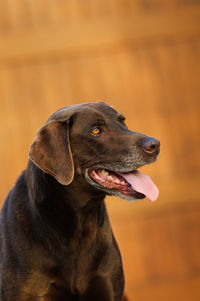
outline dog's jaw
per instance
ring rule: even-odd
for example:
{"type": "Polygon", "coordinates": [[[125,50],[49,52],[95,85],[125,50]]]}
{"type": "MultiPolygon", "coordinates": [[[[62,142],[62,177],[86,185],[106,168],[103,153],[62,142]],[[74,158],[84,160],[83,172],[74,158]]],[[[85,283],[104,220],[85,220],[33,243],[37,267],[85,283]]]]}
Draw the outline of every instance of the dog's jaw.
{"type": "Polygon", "coordinates": [[[95,169],[94,169],[89,168],[85,170],[85,177],[88,183],[95,187],[96,189],[104,191],[107,195],[114,196],[118,197],[124,200],[133,201],[139,200],[145,198],[145,195],[134,190],[128,182],[124,179],[121,176],[117,177],[116,170],[112,175],[110,171],[110,173],[106,170],[105,169],[101,169],[101,174],[102,172],[103,177],[98,176],[99,172],[95,172],[95,169]]]}
{"type": "Polygon", "coordinates": [[[159,193],[158,189],[149,176],[146,175],[136,170],[131,171],[127,169],[125,173],[120,171],[94,167],[95,168],[90,168],[86,169],[85,174],[87,181],[98,189],[105,191],[109,195],[114,195],[122,199],[133,201],[142,199],[146,197],[151,201],[155,201],[158,197],[159,193]]]}

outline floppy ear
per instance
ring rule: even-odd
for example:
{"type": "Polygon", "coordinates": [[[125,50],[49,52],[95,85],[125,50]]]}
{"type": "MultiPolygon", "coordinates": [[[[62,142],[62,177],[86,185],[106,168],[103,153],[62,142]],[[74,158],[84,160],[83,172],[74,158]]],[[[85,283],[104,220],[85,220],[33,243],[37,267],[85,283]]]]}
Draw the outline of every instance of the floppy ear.
{"type": "Polygon", "coordinates": [[[64,122],[56,121],[51,121],[43,126],[39,131],[36,138],[32,144],[30,149],[29,156],[33,163],[43,171],[51,175],[60,183],[64,185],[68,185],[72,182],[74,175],[74,167],[72,155],[70,147],[69,136],[69,128],[68,121],[64,122]]]}

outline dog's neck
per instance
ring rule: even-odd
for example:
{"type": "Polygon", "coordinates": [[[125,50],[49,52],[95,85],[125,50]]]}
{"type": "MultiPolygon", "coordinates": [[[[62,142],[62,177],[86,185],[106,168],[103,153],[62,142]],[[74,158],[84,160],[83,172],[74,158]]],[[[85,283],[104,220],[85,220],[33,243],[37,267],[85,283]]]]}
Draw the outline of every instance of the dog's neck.
{"type": "Polygon", "coordinates": [[[45,173],[40,169],[29,159],[27,170],[26,168],[26,180],[28,188],[30,192],[29,194],[32,198],[32,202],[37,204],[41,204],[52,201],[57,203],[61,201],[69,206],[75,210],[81,210],[87,207],[87,205],[91,207],[92,200],[98,202],[102,202],[105,198],[106,194],[98,190],[87,183],[85,177],[79,175],[75,175],[73,180],[70,184],[65,186],[57,182],[55,178],[50,175],[45,173]]]}
{"type": "MultiPolygon", "coordinates": [[[[60,184],[51,176],[42,171],[30,161],[29,161],[25,176],[31,204],[33,211],[47,223],[53,229],[62,229],[63,235],[66,235],[66,229],[75,229],[78,227],[77,231],[79,231],[87,221],[94,223],[94,227],[102,227],[107,216],[107,214],[104,202],[105,194],[100,191],[98,191],[85,182],[87,182],[82,178],[75,177],[72,183],[68,186],[64,186],[60,184]]],[[[68,232],[69,236],[74,234],[68,232]]]]}

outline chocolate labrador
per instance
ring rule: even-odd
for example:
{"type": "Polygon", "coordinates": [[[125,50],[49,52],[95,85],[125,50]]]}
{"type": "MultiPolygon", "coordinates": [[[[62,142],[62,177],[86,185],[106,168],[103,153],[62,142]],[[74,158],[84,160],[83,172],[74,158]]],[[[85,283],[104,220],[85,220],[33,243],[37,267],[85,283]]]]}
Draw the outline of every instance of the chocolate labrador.
{"type": "Polygon", "coordinates": [[[93,301],[123,301],[124,280],[121,256],[110,224],[104,201],[105,195],[113,195],[131,201],[147,197],[153,202],[158,196],[158,189],[148,176],[141,173],[137,169],[156,160],[159,152],[160,145],[158,140],[129,130],[126,125],[124,116],[116,112],[116,110],[104,103],[88,103],[65,107],[53,114],[39,131],[30,149],[28,166],[18,179],[14,187],[9,193],[1,211],[0,224],[0,301],[68,301],[72,300],[93,301]]]}

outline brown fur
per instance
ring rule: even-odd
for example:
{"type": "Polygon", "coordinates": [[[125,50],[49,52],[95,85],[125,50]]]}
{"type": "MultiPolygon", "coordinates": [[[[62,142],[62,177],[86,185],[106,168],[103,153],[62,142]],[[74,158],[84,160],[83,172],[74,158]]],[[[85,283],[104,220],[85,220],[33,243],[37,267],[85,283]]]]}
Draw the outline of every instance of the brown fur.
{"type": "Polygon", "coordinates": [[[28,166],[18,179],[14,187],[9,193],[1,211],[0,224],[0,301],[91,301],[121,301],[123,297],[124,280],[121,256],[111,228],[104,201],[107,191],[102,190],[88,182],[86,175],[87,168],[99,165],[116,168],[123,172],[129,168],[135,169],[147,163],[153,162],[159,153],[158,149],[150,154],[142,150],[141,143],[147,136],[129,131],[120,116],[114,109],[103,103],[91,103],[64,108],[54,113],[39,131],[35,140],[31,146],[28,166]],[[90,133],[91,125],[100,119],[106,132],[98,138],[90,133]]]}

